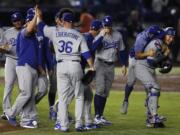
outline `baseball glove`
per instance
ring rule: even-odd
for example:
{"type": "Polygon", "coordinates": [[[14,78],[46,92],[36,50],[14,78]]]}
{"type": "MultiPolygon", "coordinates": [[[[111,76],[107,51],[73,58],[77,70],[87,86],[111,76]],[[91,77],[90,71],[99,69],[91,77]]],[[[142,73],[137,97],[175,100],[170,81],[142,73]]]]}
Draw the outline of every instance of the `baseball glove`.
{"type": "Polygon", "coordinates": [[[82,79],[82,83],[85,85],[87,85],[91,83],[95,76],[96,72],[91,70],[89,70],[88,72],[87,70],[87,74],[86,72],[82,79]]]}
{"type": "Polygon", "coordinates": [[[0,45],[0,53],[6,53],[10,50],[11,46],[6,44],[4,45],[0,45]]]}
{"type": "Polygon", "coordinates": [[[159,70],[159,72],[163,74],[168,73],[171,71],[172,67],[172,62],[169,60],[162,62],[161,67],[159,70]]]}

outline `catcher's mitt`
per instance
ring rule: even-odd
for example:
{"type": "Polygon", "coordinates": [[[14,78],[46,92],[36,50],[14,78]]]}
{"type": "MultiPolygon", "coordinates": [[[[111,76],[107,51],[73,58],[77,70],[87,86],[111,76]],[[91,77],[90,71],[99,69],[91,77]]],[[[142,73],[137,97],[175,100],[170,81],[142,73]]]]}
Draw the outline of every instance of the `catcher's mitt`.
{"type": "Polygon", "coordinates": [[[171,71],[172,67],[172,62],[168,60],[163,62],[162,61],[161,68],[160,67],[159,72],[163,74],[168,73],[171,71]]]}
{"type": "Polygon", "coordinates": [[[91,83],[95,76],[96,72],[91,70],[89,70],[88,72],[87,70],[87,74],[86,72],[82,79],[82,83],[85,85],[87,85],[91,83]]]}

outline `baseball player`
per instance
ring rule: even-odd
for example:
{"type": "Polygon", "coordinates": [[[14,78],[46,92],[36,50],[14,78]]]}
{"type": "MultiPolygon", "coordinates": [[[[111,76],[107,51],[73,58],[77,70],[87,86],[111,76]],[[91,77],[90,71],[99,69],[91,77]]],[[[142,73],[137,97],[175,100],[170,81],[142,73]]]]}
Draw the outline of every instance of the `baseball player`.
{"type": "MultiPolygon", "coordinates": [[[[35,34],[36,29],[36,24],[37,16],[36,12],[32,14],[27,14],[26,19],[26,24],[25,28],[22,29],[18,35],[17,40],[16,50],[18,58],[16,70],[20,92],[16,99],[16,100],[11,109],[9,109],[6,113],[7,118],[9,123],[14,126],[17,126],[16,116],[20,113],[20,110],[22,113],[20,122],[20,126],[26,128],[37,128],[37,117],[35,105],[34,90],[34,86],[36,85],[37,79],[38,59],[38,41],[35,34]]],[[[37,8],[37,6],[36,5],[35,9],[35,12],[37,8]]]]}
{"type": "Polygon", "coordinates": [[[160,27],[156,25],[153,25],[149,27],[145,29],[145,30],[138,34],[135,42],[133,46],[130,51],[129,56],[129,64],[128,71],[127,82],[125,88],[124,100],[121,108],[121,112],[122,114],[126,114],[127,113],[128,105],[128,100],[131,93],[135,84],[136,80],[134,68],[135,67],[136,59],[138,59],[140,56],[140,59],[145,58],[149,56],[153,56],[154,54],[155,53],[151,50],[147,51],[149,52],[144,52],[144,49],[146,46],[152,39],[157,38],[162,38],[164,34],[164,32],[160,27]],[[133,49],[137,46],[141,46],[141,51],[135,54],[135,50],[133,49]]]}
{"type": "MultiPolygon", "coordinates": [[[[146,89],[148,89],[147,106],[148,113],[147,114],[147,121],[146,119],[147,125],[145,126],[150,127],[164,127],[163,121],[165,120],[160,116],[159,116],[157,111],[158,105],[158,101],[160,94],[160,87],[157,81],[155,70],[155,68],[159,67],[160,63],[168,56],[170,52],[168,47],[170,46],[174,39],[175,33],[175,29],[171,27],[169,27],[164,30],[165,31],[165,35],[162,40],[158,39],[154,39],[145,47],[144,52],[146,52],[150,50],[152,50],[155,52],[153,56],[148,56],[148,57],[144,59],[140,59],[136,60],[135,69],[135,74],[138,80],[139,79],[140,80],[146,89]],[[162,56],[160,55],[164,56],[159,59],[157,59],[158,56],[162,56]]],[[[138,52],[142,49],[140,48],[142,47],[138,46],[135,49],[135,53],[138,52]]]]}
{"type": "Polygon", "coordinates": [[[5,47],[6,52],[5,57],[6,55],[5,72],[5,84],[3,100],[3,110],[4,114],[0,116],[2,117],[0,118],[6,119],[5,114],[7,110],[11,108],[11,95],[16,78],[17,78],[16,73],[17,53],[16,55],[16,44],[17,36],[22,27],[23,23],[23,18],[21,13],[20,12],[16,12],[11,15],[11,21],[13,25],[14,26],[10,28],[4,32],[3,43],[4,45],[0,47],[5,47]]]}
{"type": "MultiPolygon", "coordinates": [[[[54,65],[54,72],[51,74],[49,74],[50,86],[48,95],[49,107],[50,105],[49,109],[50,107],[49,112],[49,119],[52,120],[56,120],[57,118],[57,114],[56,109],[53,108],[56,108],[55,100],[56,96],[57,86],[56,71],[56,64],[57,64],[55,59],[55,55],[53,59],[54,63],[53,61],[54,65]]],[[[61,19],[63,14],[66,13],[73,13],[73,11],[71,9],[67,8],[63,8],[61,9],[60,10],[60,11],[56,13],[55,17],[56,27],[61,27],[59,28],[63,27],[63,25],[61,19]]],[[[51,41],[51,47],[53,50],[53,45],[51,41]]]]}
{"type": "MultiPolygon", "coordinates": [[[[95,51],[102,45],[101,43],[106,33],[107,29],[103,29],[100,34],[99,33],[102,26],[102,25],[101,21],[97,20],[93,20],[91,23],[89,32],[83,34],[87,42],[87,44],[92,56],[95,57],[95,51]],[[99,35],[97,36],[98,33],[99,35]]],[[[83,127],[87,130],[89,130],[99,128],[99,126],[95,124],[92,123],[91,114],[91,105],[93,97],[93,93],[91,87],[89,85],[85,85],[84,88],[84,111],[85,127],[83,127]]],[[[82,68],[85,74],[85,67],[87,62],[82,57],[82,63],[81,61],[82,67],[82,68]]]]}
{"type": "MultiPolygon", "coordinates": [[[[44,26],[43,22],[38,23],[38,27],[43,30],[45,36],[49,38],[53,43],[54,48],[56,56],[57,66],[57,84],[59,100],[58,111],[58,117],[57,121],[61,123],[56,123],[55,127],[56,126],[60,125],[58,130],[65,132],[69,131],[68,109],[68,99],[69,91],[73,89],[74,91],[76,104],[75,107],[75,115],[76,121],[75,125],[76,131],[83,131],[82,120],[83,109],[84,99],[84,90],[82,85],[81,80],[83,73],[82,71],[80,62],[81,58],[81,54],[86,58],[91,69],[92,70],[94,70],[93,65],[92,59],[85,40],[81,34],[72,28],[74,17],[72,13],[64,13],[62,18],[63,22],[63,28],[53,27],[44,26]]],[[[41,12],[40,9],[39,12],[41,12]]]]}
{"type": "Polygon", "coordinates": [[[119,32],[112,29],[112,17],[110,16],[105,16],[103,19],[102,23],[103,25],[103,29],[107,29],[108,31],[104,37],[101,43],[102,43],[102,47],[98,48],[96,52],[95,59],[96,79],[95,78],[96,84],[96,92],[94,98],[95,115],[94,122],[97,124],[110,125],[111,123],[110,121],[106,120],[103,114],[107,98],[109,96],[109,92],[111,88],[113,80],[114,80],[114,64],[117,59],[118,52],[119,53],[120,53],[119,57],[120,55],[121,62],[123,66],[122,68],[123,74],[124,75],[126,74],[126,70],[125,47],[122,38],[121,34],[119,32]]]}
{"type": "Polygon", "coordinates": [[[39,44],[39,57],[38,55],[39,63],[38,61],[39,65],[38,70],[39,71],[38,76],[38,81],[37,83],[38,91],[35,97],[35,100],[36,104],[40,102],[42,98],[46,95],[48,86],[48,80],[46,70],[47,70],[50,75],[54,72],[53,69],[54,71],[54,66],[53,55],[51,51],[50,50],[49,46],[49,42],[48,38],[44,37],[42,32],[38,30],[37,33],[37,37],[39,44]]]}

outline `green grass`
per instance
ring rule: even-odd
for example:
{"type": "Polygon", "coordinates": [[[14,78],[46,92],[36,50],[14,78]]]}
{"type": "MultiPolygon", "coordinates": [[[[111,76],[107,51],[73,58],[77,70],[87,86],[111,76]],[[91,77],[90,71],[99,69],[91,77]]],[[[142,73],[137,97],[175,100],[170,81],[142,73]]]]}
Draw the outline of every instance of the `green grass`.
{"type": "MultiPolygon", "coordinates": [[[[180,68],[178,67],[173,67],[173,68],[169,74],[172,75],[178,75],[176,74],[180,75],[180,68]]],[[[117,75],[121,75],[121,68],[117,67],[119,68],[115,68],[115,74],[117,75]]],[[[0,77],[3,77],[4,75],[4,68],[0,68],[0,77]]],[[[158,70],[157,68],[157,73],[160,74],[158,71],[158,70]]]]}
{"type": "MultiPolygon", "coordinates": [[[[129,111],[127,115],[121,115],[119,111],[120,106],[122,101],[123,93],[124,92],[116,91],[111,91],[111,95],[108,99],[105,111],[105,114],[106,118],[107,118],[113,122],[113,125],[105,127],[103,127],[95,131],[91,131],[80,133],[75,132],[74,127],[74,125],[71,126],[69,135],[76,135],[80,134],[87,135],[95,135],[93,134],[100,135],[144,135],[180,135],[180,103],[179,105],[180,97],[180,93],[176,92],[164,92],[161,94],[160,101],[160,106],[161,106],[159,110],[160,114],[167,116],[168,120],[166,123],[167,127],[163,129],[150,129],[145,127],[145,109],[144,105],[145,93],[143,92],[134,92],[130,98],[129,111]]],[[[48,108],[47,95],[38,106],[37,105],[39,116],[40,124],[38,129],[28,129],[17,131],[12,131],[8,132],[0,133],[2,135],[37,135],[35,134],[42,135],[56,135],[63,134],[65,133],[58,132],[53,130],[54,122],[48,120],[48,108]]],[[[4,85],[0,84],[0,97],[4,97],[3,96],[3,86],[4,85]]],[[[2,113],[2,98],[0,100],[0,113],[2,113]]],[[[73,112],[74,104],[73,102],[70,107],[70,111],[73,112]]],[[[17,93],[14,93],[14,99],[16,94],[17,93]]],[[[17,86],[16,88],[15,92],[16,90],[17,92],[17,86]]]]}

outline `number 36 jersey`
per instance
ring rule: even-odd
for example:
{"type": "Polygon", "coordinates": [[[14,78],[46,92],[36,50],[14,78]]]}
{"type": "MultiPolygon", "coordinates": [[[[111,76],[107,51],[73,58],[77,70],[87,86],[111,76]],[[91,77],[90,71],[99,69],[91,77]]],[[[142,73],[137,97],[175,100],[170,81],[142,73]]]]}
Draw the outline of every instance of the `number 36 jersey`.
{"type": "Polygon", "coordinates": [[[89,51],[87,44],[82,34],[77,31],[74,29],[69,29],[61,27],[53,27],[45,26],[43,30],[45,36],[49,38],[52,41],[56,55],[56,60],[81,60],[81,56],[80,58],[81,53],[85,53],[85,52],[89,51]]]}

